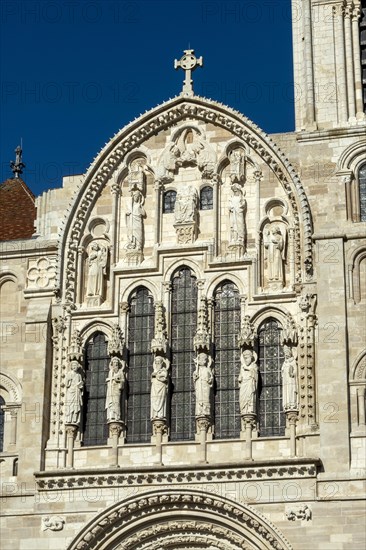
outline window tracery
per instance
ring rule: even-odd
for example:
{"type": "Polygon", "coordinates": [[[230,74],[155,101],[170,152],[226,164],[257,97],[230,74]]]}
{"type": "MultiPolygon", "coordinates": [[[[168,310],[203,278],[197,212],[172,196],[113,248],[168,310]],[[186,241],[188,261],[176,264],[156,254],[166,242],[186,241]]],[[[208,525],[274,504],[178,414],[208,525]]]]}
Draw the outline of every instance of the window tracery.
{"type": "Polygon", "coordinates": [[[213,208],[213,188],[210,186],[206,186],[201,189],[200,193],[200,197],[199,201],[200,205],[200,210],[212,210],[213,208]]]}
{"type": "Polygon", "coordinates": [[[177,193],[173,190],[169,190],[164,193],[163,202],[163,213],[173,213],[175,209],[175,205],[177,193]]]}

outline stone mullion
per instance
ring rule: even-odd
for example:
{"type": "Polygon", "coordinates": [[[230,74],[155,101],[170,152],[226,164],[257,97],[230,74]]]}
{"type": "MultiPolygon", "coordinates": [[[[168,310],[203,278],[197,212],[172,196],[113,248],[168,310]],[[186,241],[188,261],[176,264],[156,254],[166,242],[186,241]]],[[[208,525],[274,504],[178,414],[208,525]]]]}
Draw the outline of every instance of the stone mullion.
{"type": "Polygon", "coordinates": [[[365,115],[363,111],[363,91],[362,78],[361,67],[360,48],[359,27],[360,9],[359,5],[353,7],[352,18],[352,30],[353,50],[354,72],[354,77],[356,108],[356,118],[359,120],[365,120],[365,115]]]}
{"type": "Polygon", "coordinates": [[[345,30],[345,46],[346,54],[345,52],[346,66],[347,83],[348,99],[348,103],[349,119],[355,119],[356,112],[355,107],[355,100],[354,77],[354,58],[353,54],[352,31],[351,15],[352,9],[352,3],[348,4],[345,10],[344,20],[345,30]]]}

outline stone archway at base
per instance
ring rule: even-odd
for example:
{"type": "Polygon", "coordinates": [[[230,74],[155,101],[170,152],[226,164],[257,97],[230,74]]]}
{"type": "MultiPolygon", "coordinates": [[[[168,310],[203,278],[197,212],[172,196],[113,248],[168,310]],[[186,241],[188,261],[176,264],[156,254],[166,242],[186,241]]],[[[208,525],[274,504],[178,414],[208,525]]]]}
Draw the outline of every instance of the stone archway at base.
{"type": "Polygon", "coordinates": [[[136,495],[110,507],[87,524],[69,546],[68,550],[246,550],[292,550],[291,546],[282,534],[267,519],[247,505],[240,504],[218,495],[191,489],[161,489],[136,495]]]}

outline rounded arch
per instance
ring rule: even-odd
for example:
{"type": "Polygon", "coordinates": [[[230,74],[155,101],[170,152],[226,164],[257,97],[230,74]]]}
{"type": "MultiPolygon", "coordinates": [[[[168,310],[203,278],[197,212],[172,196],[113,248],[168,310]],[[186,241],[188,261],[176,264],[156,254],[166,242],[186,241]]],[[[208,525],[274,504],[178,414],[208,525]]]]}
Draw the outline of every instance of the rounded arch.
{"type": "Polygon", "coordinates": [[[151,294],[153,298],[154,302],[159,301],[159,292],[157,287],[155,283],[146,278],[142,278],[137,281],[133,281],[128,284],[123,290],[120,295],[121,299],[121,302],[129,302],[130,299],[133,293],[137,291],[141,287],[145,287],[151,294]]]}
{"type": "Polygon", "coordinates": [[[7,370],[2,369],[0,376],[0,391],[2,387],[7,392],[7,396],[3,396],[9,398],[4,400],[8,403],[16,403],[20,404],[22,400],[22,387],[19,381],[13,376],[6,371],[7,370]]]}
{"type": "Polygon", "coordinates": [[[213,541],[220,541],[227,545],[220,547],[229,550],[247,549],[256,550],[292,550],[290,543],[268,519],[250,507],[218,495],[190,489],[162,489],[143,493],[113,505],[89,522],[68,546],[68,550],[117,550],[121,541],[125,550],[136,550],[156,548],[174,548],[174,542],[186,543],[186,547],[194,548],[194,540],[203,544],[196,547],[209,549],[213,541]]]}
{"type": "Polygon", "coordinates": [[[59,251],[66,268],[58,270],[65,302],[75,302],[75,282],[72,276],[76,269],[77,259],[77,251],[83,232],[96,198],[124,161],[127,154],[135,149],[156,133],[173,127],[191,117],[196,121],[210,123],[229,131],[238,139],[250,146],[265,162],[283,187],[294,216],[294,238],[302,243],[296,263],[299,279],[303,277],[301,265],[305,267],[308,274],[312,274],[312,221],[310,207],[303,187],[297,174],[288,160],[272,139],[247,118],[236,111],[219,103],[198,96],[188,97],[178,96],[156,107],[135,120],[116,133],[97,156],[87,171],[84,179],[77,190],[60,229],[59,251]]]}
{"type": "Polygon", "coordinates": [[[0,273],[0,288],[6,282],[10,281],[16,283],[18,282],[18,278],[16,274],[14,272],[10,271],[3,271],[1,272],[0,273]]]}
{"type": "Polygon", "coordinates": [[[359,168],[363,162],[366,162],[366,140],[361,140],[351,145],[345,149],[342,153],[339,158],[338,165],[338,172],[351,171],[356,172],[359,168]]]}
{"type": "Polygon", "coordinates": [[[208,283],[207,290],[207,298],[209,299],[213,298],[216,290],[219,286],[227,282],[235,284],[239,291],[241,295],[247,294],[248,290],[245,286],[242,279],[238,275],[231,273],[229,274],[225,273],[223,274],[218,274],[213,277],[208,283]]]}
{"type": "Polygon", "coordinates": [[[199,279],[203,278],[203,274],[199,265],[195,261],[188,258],[181,259],[174,260],[166,270],[164,277],[164,283],[170,282],[173,275],[179,268],[186,267],[190,269],[195,277],[199,279]]]}
{"type": "Polygon", "coordinates": [[[366,379],[366,350],[363,350],[358,356],[354,362],[351,371],[351,380],[356,382],[365,381],[366,379]]]}

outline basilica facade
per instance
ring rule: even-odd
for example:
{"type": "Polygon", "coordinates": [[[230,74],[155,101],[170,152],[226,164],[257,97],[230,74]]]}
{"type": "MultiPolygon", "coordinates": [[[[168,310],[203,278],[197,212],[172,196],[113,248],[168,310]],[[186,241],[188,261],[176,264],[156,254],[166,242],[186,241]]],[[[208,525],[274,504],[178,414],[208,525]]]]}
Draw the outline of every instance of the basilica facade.
{"type": "Polygon", "coordinates": [[[365,403],[366,377],[366,122],[361,57],[366,11],[358,0],[293,0],[293,23],[295,86],[302,92],[296,104],[296,131],[269,136],[242,114],[225,105],[193,94],[192,73],[203,62],[189,49],[175,65],[185,71],[182,93],[140,116],[112,137],[83,176],[64,177],[63,188],[48,191],[36,199],[37,213],[33,238],[2,239],[0,289],[2,309],[2,343],[1,402],[2,542],[4,549],[131,550],[139,549],[290,550],[364,548],[366,420],[365,403]]]}

